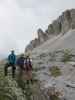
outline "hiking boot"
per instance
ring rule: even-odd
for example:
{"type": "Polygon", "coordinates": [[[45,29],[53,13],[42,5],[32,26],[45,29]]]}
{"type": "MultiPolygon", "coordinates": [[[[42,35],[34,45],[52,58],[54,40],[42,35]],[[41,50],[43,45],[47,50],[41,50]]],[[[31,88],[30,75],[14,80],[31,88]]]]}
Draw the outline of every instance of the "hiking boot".
{"type": "Polygon", "coordinates": [[[27,84],[29,85],[29,80],[27,80],[26,83],[27,84]]]}
{"type": "Polygon", "coordinates": [[[30,80],[31,82],[32,85],[34,83],[32,79],[30,80]]]}

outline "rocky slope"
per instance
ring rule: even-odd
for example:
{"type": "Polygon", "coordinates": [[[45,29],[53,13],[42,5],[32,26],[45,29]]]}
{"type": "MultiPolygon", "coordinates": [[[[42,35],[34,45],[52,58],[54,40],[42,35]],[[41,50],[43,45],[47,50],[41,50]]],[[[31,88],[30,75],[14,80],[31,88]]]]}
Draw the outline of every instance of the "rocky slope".
{"type": "Polygon", "coordinates": [[[32,53],[32,57],[34,54],[35,56],[39,55],[43,53],[49,52],[58,51],[64,49],[69,49],[73,51],[74,53],[75,49],[75,29],[71,30],[70,30],[66,33],[64,34],[66,35],[59,34],[58,36],[54,36],[53,38],[48,40],[44,43],[38,47],[34,49],[33,49],[31,53],[32,53]]]}
{"type": "MultiPolygon", "coordinates": [[[[35,48],[32,44],[33,43],[29,44],[32,46],[32,49],[26,48],[26,51],[31,51],[31,55],[33,62],[34,68],[37,68],[37,70],[36,72],[38,80],[40,81],[41,87],[46,94],[46,96],[50,96],[48,94],[49,89],[53,88],[53,86],[56,90],[57,91],[61,91],[59,92],[63,95],[59,96],[62,98],[59,100],[75,100],[75,11],[73,8],[72,10],[68,10],[63,13],[60,17],[51,24],[49,25],[47,30],[43,33],[41,34],[45,34],[47,36],[46,40],[42,37],[44,36],[37,38],[37,42],[41,37],[42,42],[41,40],[37,46],[35,40],[33,40],[35,44],[35,48]],[[57,67],[60,69],[61,74],[59,74],[56,78],[55,75],[56,75],[57,71],[55,70],[53,70],[53,74],[52,73],[50,68],[57,67]],[[54,76],[52,75],[54,74],[55,74],[54,76]]],[[[53,90],[50,90],[50,94],[51,92],[53,90]]],[[[56,99],[51,99],[54,100],[56,99]]]]}
{"type": "Polygon", "coordinates": [[[41,86],[41,88],[42,88],[46,91],[48,89],[52,87],[55,87],[58,91],[62,91],[62,92],[64,96],[65,100],[75,100],[75,74],[74,76],[75,72],[75,66],[72,65],[73,62],[75,65],[75,29],[72,30],[70,30],[66,33],[64,35],[60,34],[57,36],[56,36],[52,39],[48,40],[44,43],[38,47],[33,50],[32,51],[31,55],[33,60],[33,65],[38,69],[37,73],[38,81],[39,79],[42,85],[41,86]],[[60,75],[57,77],[52,76],[50,72],[50,70],[53,66],[57,66],[61,71],[61,75],[60,75]]]}
{"type": "Polygon", "coordinates": [[[70,30],[71,29],[75,29],[75,9],[70,9],[72,10],[66,10],[66,11],[62,13],[62,15],[57,18],[57,19],[53,21],[53,23],[49,25],[47,30],[44,32],[43,33],[42,29],[38,29],[37,34],[38,34],[38,38],[35,39],[31,41],[29,45],[27,46],[25,50],[26,52],[29,51],[30,51],[42,44],[49,39],[51,39],[55,36],[60,34],[60,33],[64,34],[70,30]]]}

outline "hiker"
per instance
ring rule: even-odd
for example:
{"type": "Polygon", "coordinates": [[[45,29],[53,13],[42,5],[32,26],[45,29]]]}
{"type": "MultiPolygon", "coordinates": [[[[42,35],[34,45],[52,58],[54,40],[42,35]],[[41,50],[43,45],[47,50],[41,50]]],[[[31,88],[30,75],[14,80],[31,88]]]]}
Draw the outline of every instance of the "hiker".
{"type": "Polygon", "coordinates": [[[32,63],[30,58],[28,54],[25,59],[25,63],[24,61],[25,65],[25,70],[27,83],[29,83],[30,80],[32,83],[32,63]]]}
{"type": "Polygon", "coordinates": [[[12,75],[13,79],[15,76],[16,64],[16,56],[14,52],[14,49],[13,51],[12,49],[11,54],[10,53],[7,60],[9,61],[5,64],[4,72],[5,70],[5,76],[7,76],[8,72],[8,67],[12,67],[12,75]]]}
{"type": "Polygon", "coordinates": [[[21,54],[19,58],[17,60],[17,65],[19,68],[19,72],[20,70],[19,75],[21,78],[23,74],[23,71],[25,71],[24,64],[24,59],[25,61],[24,54],[21,54]]]}

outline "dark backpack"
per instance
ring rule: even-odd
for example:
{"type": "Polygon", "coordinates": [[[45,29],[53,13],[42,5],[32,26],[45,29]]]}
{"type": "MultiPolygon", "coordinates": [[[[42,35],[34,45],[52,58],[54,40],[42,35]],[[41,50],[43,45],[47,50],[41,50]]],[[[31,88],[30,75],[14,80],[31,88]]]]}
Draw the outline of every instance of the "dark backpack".
{"type": "Polygon", "coordinates": [[[25,61],[24,57],[21,57],[17,59],[17,65],[20,66],[24,66],[24,59],[25,61]]]}

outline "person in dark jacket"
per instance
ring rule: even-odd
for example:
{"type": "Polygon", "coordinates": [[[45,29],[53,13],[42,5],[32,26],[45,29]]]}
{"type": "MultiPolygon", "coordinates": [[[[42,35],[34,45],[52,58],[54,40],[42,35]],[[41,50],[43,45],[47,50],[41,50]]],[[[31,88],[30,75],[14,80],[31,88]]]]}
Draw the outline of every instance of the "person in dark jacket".
{"type": "Polygon", "coordinates": [[[25,70],[24,65],[24,61],[25,59],[23,53],[17,60],[17,66],[19,67],[20,71],[20,75],[21,77],[24,70],[25,70]]]}
{"type": "Polygon", "coordinates": [[[12,67],[12,75],[13,79],[15,76],[16,64],[16,56],[14,52],[14,50],[12,50],[10,56],[9,54],[7,61],[8,59],[8,63],[5,64],[5,69],[4,67],[5,75],[6,77],[8,73],[8,67],[12,67]]]}
{"type": "Polygon", "coordinates": [[[26,74],[27,78],[26,76],[27,83],[28,85],[30,80],[32,84],[33,83],[32,76],[32,63],[29,55],[27,56],[26,56],[24,64],[25,64],[25,68],[26,74]]]}
{"type": "Polygon", "coordinates": [[[25,64],[26,68],[25,66],[26,71],[31,71],[32,70],[32,66],[31,59],[27,56],[25,59],[25,64]]]}

